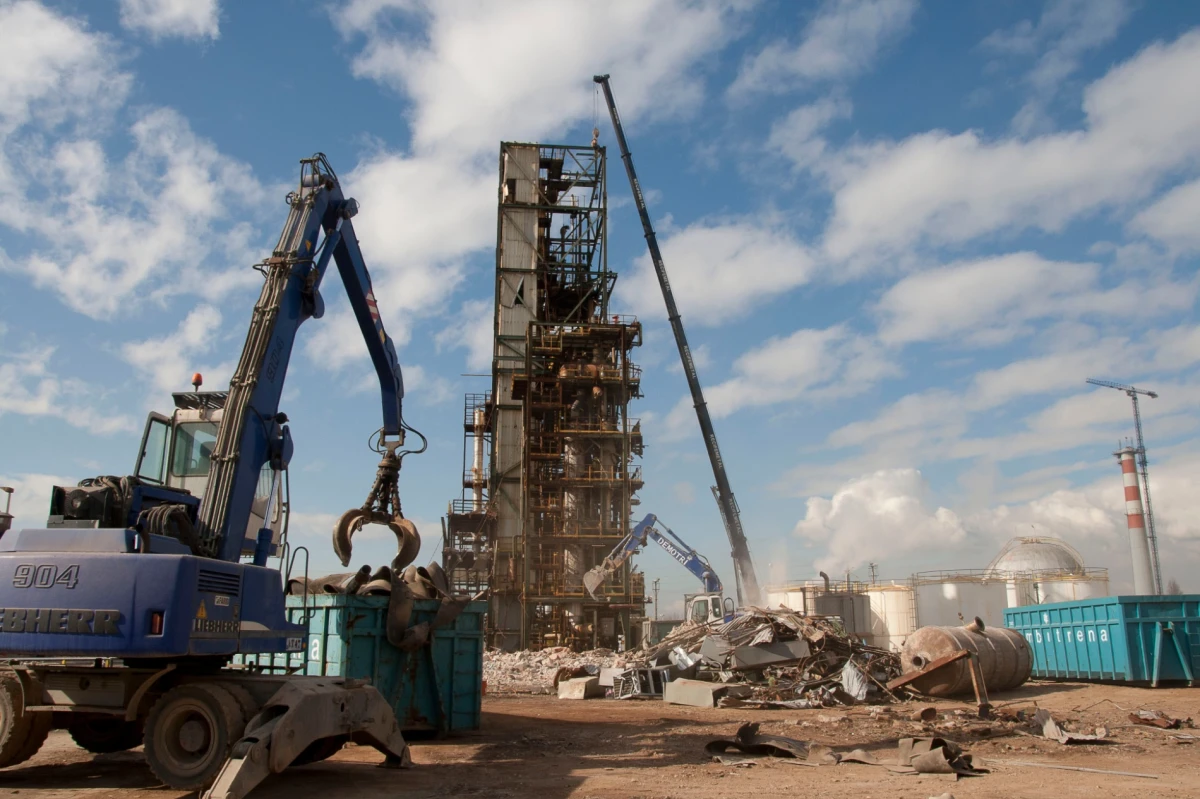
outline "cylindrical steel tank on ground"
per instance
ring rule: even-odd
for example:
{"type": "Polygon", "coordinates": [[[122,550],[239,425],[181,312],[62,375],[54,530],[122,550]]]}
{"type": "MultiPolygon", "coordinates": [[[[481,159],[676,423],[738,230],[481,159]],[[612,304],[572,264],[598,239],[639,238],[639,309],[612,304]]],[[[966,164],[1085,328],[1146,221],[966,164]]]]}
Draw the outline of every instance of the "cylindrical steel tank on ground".
{"type": "MultiPolygon", "coordinates": [[[[970,624],[960,627],[921,627],[906,639],[901,655],[902,669],[906,674],[918,671],[932,662],[965,649],[976,655],[989,694],[1016,688],[1029,679],[1032,668],[1032,656],[1027,642],[1019,632],[1002,627],[991,627],[978,618],[970,624]]],[[[963,659],[933,673],[922,680],[920,691],[931,696],[948,696],[973,692],[969,661],[963,659]]]]}
{"type": "Polygon", "coordinates": [[[911,586],[903,584],[872,584],[866,591],[870,609],[870,631],[867,642],[873,646],[899,652],[908,636],[916,630],[916,609],[914,593],[911,586]]]}

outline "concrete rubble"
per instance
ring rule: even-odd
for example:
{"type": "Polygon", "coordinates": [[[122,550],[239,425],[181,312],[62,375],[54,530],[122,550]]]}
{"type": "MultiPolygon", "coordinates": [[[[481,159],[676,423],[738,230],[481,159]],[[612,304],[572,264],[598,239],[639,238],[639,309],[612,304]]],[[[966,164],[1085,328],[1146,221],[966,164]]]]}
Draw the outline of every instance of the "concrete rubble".
{"type": "Polygon", "coordinates": [[[489,693],[550,693],[557,690],[557,684],[561,681],[560,674],[571,675],[582,673],[599,677],[602,669],[623,669],[627,664],[627,657],[606,649],[600,649],[577,653],[565,647],[556,647],[537,651],[504,652],[497,650],[485,651],[483,659],[483,673],[489,693]]]}

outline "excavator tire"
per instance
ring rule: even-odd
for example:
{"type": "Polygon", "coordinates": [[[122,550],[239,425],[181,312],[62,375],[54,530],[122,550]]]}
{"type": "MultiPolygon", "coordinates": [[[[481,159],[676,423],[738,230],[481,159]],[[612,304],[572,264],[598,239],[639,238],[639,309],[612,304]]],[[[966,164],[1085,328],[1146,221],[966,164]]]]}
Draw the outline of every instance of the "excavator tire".
{"type": "Polygon", "coordinates": [[[147,762],[155,775],[171,788],[182,791],[199,791],[209,786],[216,778],[228,757],[233,746],[242,737],[246,720],[241,706],[231,693],[216,684],[191,683],[169,689],[154,705],[147,716],[144,749],[147,762]]]}
{"type": "Polygon", "coordinates": [[[77,745],[89,752],[96,754],[107,754],[129,750],[141,745],[143,741],[144,724],[138,721],[126,721],[120,718],[97,718],[76,721],[66,728],[77,745]]]}
{"type": "Polygon", "coordinates": [[[248,724],[251,719],[256,715],[259,709],[258,703],[254,700],[249,692],[241,686],[230,682],[221,682],[215,684],[230,694],[237,702],[242,711],[244,720],[248,724]]]}
{"type": "Polygon", "coordinates": [[[52,713],[32,713],[25,711],[22,688],[16,674],[8,671],[0,673],[0,768],[20,764],[36,754],[48,735],[52,725],[52,713]]]}

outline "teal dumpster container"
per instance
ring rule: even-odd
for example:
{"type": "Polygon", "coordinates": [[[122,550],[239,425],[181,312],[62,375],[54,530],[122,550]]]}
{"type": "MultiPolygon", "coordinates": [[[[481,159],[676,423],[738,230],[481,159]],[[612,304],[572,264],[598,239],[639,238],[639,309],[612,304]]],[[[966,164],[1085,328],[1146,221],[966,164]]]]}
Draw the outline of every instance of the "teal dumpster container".
{"type": "Polygon", "coordinates": [[[1193,684],[1200,665],[1200,595],[1161,595],[1157,596],[1117,596],[1011,608],[1005,610],[1005,625],[1020,632],[1028,641],[1033,657],[1033,678],[1062,679],[1156,685],[1167,682],[1193,684]]]}
{"type": "MultiPolygon", "coordinates": [[[[387,642],[385,623],[388,598],[382,596],[309,595],[306,609],[303,597],[287,597],[287,616],[292,623],[307,623],[309,634],[306,652],[263,656],[246,656],[243,662],[277,672],[286,670],[309,675],[367,679],[390,702],[403,731],[429,730],[440,734],[480,728],[482,680],[483,626],[487,605],[483,602],[471,602],[454,621],[433,631],[429,644],[410,654],[396,648],[387,642]]],[[[437,600],[416,600],[411,625],[433,620],[440,604],[437,600]]]]}

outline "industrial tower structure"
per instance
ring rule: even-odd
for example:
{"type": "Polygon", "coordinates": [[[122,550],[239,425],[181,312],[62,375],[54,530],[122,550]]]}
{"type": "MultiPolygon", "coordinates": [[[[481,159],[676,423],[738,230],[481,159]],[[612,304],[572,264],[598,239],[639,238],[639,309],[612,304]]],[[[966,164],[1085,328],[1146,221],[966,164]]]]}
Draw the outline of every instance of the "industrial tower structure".
{"type": "Polygon", "coordinates": [[[640,395],[640,372],[630,354],[641,342],[642,328],[635,318],[609,314],[609,300],[616,277],[607,266],[607,205],[605,148],[503,142],[500,153],[492,391],[467,396],[464,412],[464,473],[462,498],[451,503],[444,530],[444,565],[456,589],[474,593],[489,587],[489,644],[508,649],[569,645],[580,649],[632,643],[631,616],[644,612],[644,576],[627,567],[598,590],[599,602],[587,596],[581,579],[628,533],[635,494],[642,486],[641,470],[635,463],[643,448],[640,424],[629,417],[629,402],[640,395]]]}
{"type": "MultiPolygon", "coordinates": [[[[1134,416],[1137,447],[1132,451],[1140,471],[1140,500],[1136,514],[1131,508],[1128,513],[1131,532],[1134,528],[1134,516],[1145,517],[1136,520],[1144,529],[1143,536],[1147,538],[1150,562],[1150,581],[1154,591],[1137,589],[1139,594],[1150,593],[1161,595],[1163,591],[1160,569],[1158,545],[1151,500],[1148,472],[1148,463],[1144,441],[1138,395],[1144,395],[1152,399],[1158,398],[1158,393],[1117,382],[1088,378],[1086,382],[1092,385],[1110,388],[1124,392],[1130,397],[1134,416]]],[[[1126,468],[1123,449],[1113,454],[1122,462],[1123,473],[1126,468]]],[[[1136,544],[1134,557],[1136,573],[1138,557],[1136,544]]],[[[1133,485],[1138,486],[1138,479],[1135,474],[1133,485]]],[[[1130,488],[1126,476],[1126,490],[1130,488]]],[[[1132,500],[1127,495],[1127,502],[1132,500]]]]}

